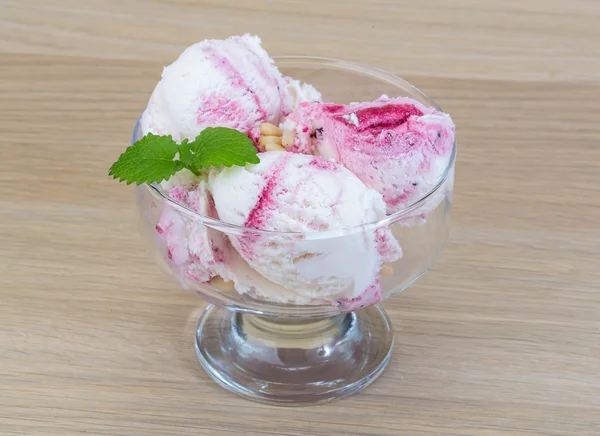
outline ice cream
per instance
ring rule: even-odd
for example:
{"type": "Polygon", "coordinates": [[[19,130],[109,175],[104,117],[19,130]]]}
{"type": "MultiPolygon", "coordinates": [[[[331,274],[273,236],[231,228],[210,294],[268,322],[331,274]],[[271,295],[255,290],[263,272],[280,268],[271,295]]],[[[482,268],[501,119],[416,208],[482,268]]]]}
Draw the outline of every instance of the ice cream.
{"type": "MultiPolygon", "coordinates": [[[[187,279],[200,283],[209,282],[217,276],[226,281],[230,281],[233,277],[227,266],[228,250],[226,238],[223,234],[207,227],[196,216],[188,216],[174,208],[167,203],[161,213],[155,228],[157,233],[164,244],[164,254],[169,260],[173,269],[177,274],[179,280],[183,285],[187,279]]],[[[207,183],[207,174],[197,177],[187,170],[182,170],[168,181],[160,185],[174,201],[188,209],[202,216],[211,217],[217,217],[207,183]]]]}
{"type": "MultiPolygon", "coordinates": [[[[384,222],[387,216],[412,204],[430,192],[450,163],[454,141],[454,126],[449,116],[410,98],[390,98],[384,96],[372,102],[343,105],[322,102],[321,93],[311,85],[282,75],[262,47],[258,37],[244,35],[221,41],[207,40],[191,46],[172,64],[165,68],[140,121],[142,134],[171,135],[176,142],[194,138],[206,127],[229,127],[247,134],[259,150],[260,163],[204,170],[199,177],[184,169],[159,185],[177,205],[165,201],[155,228],[165,260],[183,285],[198,290],[200,284],[277,303],[292,304],[332,304],[351,311],[381,301],[383,276],[392,271],[390,264],[402,258],[402,249],[384,222]],[[217,225],[206,223],[205,216],[216,220],[217,225]]],[[[446,196],[445,190],[414,211],[416,216],[424,216],[446,196]]],[[[403,219],[402,223],[410,227],[415,221],[403,219]]]]}
{"type": "Polygon", "coordinates": [[[439,180],[449,163],[454,141],[454,125],[449,116],[410,98],[388,98],[384,96],[374,102],[343,105],[320,103],[302,103],[281,125],[283,132],[283,144],[291,152],[319,155],[339,163],[358,176],[366,185],[382,194],[387,206],[387,213],[391,214],[412,204],[428,193],[439,180]]]}
{"type": "Polygon", "coordinates": [[[230,127],[245,133],[256,140],[260,134],[259,125],[264,122],[278,124],[299,102],[320,100],[320,95],[314,88],[289,78],[284,78],[262,46],[259,37],[244,35],[222,40],[206,40],[191,46],[182,53],[177,60],[163,70],[162,78],[156,87],[142,116],[141,125],[143,134],[171,135],[177,143],[186,138],[192,140],[206,127],[230,127]]]}
{"type": "MultiPolygon", "coordinates": [[[[247,228],[279,232],[299,232],[295,234],[266,235],[248,230],[239,235],[229,235],[232,245],[246,262],[265,278],[293,292],[293,302],[304,303],[327,300],[339,304],[360,297],[368,288],[377,287],[379,273],[384,262],[396,261],[401,255],[400,247],[387,230],[368,228],[359,230],[354,227],[375,222],[385,216],[385,204],[380,194],[366,186],[346,168],[320,157],[282,152],[259,153],[260,163],[243,167],[233,167],[212,173],[209,181],[219,217],[222,221],[247,228]],[[329,231],[327,238],[305,238],[301,233],[329,231]]],[[[261,295],[272,301],[289,302],[290,296],[266,295],[261,295]]]]}
{"type": "MultiPolygon", "coordinates": [[[[300,104],[304,102],[322,102],[322,94],[310,84],[300,82],[300,81],[287,76],[283,78],[286,85],[285,91],[291,98],[291,110],[295,110],[298,106],[300,104]]],[[[290,111],[284,114],[288,115],[290,111]]]]}

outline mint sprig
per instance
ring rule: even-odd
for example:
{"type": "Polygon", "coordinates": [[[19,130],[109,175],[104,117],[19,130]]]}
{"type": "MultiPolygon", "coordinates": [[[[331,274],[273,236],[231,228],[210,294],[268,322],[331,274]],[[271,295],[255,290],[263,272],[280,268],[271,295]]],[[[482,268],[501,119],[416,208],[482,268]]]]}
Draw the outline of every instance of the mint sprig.
{"type": "Polygon", "coordinates": [[[150,133],[145,136],[127,149],[110,168],[109,175],[122,182],[139,184],[146,183],[160,182],[169,178],[181,169],[186,168],[196,175],[203,169],[226,167],[234,165],[242,166],[248,163],[259,163],[257,152],[252,141],[244,134],[236,130],[222,127],[204,129],[192,142],[185,140],[179,145],[169,136],[161,136],[150,133]]]}
{"type": "Polygon", "coordinates": [[[174,159],[178,151],[178,144],[169,136],[158,136],[150,133],[128,148],[110,168],[109,173],[114,178],[122,182],[127,182],[128,185],[134,182],[138,185],[144,183],[160,182],[170,177],[184,167],[183,162],[174,159]]]}
{"type": "Polygon", "coordinates": [[[243,166],[247,163],[259,163],[259,159],[257,155],[257,151],[252,141],[244,134],[236,130],[222,127],[204,129],[199,136],[190,144],[190,148],[195,157],[195,162],[205,168],[213,167],[218,168],[222,166],[231,167],[232,165],[243,166]]]}

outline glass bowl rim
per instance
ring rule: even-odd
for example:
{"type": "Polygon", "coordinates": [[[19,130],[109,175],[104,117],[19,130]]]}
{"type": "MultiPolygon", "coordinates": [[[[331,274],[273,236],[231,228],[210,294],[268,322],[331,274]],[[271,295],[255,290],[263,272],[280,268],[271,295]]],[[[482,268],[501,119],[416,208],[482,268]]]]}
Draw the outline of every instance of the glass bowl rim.
{"type": "MultiPolygon", "coordinates": [[[[341,229],[300,232],[273,231],[235,225],[203,215],[172,199],[162,188],[159,184],[155,182],[149,185],[143,185],[154,195],[169,203],[171,207],[211,228],[230,233],[244,234],[248,232],[275,237],[302,237],[302,239],[323,239],[342,236],[358,232],[372,231],[378,228],[388,226],[402,219],[421,206],[441,188],[448,178],[456,158],[456,136],[455,136],[449,161],[441,176],[432,188],[424,195],[411,204],[396,212],[376,221],[341,229]]],[[[313,64],[352,71],[376,78],[416,94],[436,110],[443,112],[437,103],[422,91],[410,83],[390,72],[378,68],[328,57],[302,56],[273,56],[276,66],[278,61],[293,63],[313,64]]],[[[141,117],[140,116],[133,131],[132,144],[137,140],[141,117]]]]}

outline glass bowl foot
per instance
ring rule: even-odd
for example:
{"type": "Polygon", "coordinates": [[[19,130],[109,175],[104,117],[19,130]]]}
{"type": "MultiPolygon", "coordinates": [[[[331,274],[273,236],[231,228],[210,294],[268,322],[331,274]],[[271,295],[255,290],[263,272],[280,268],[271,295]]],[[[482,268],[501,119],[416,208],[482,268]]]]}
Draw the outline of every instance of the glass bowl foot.
{"type": "Polygon", "coordinates": [[[196,332],[196,351],[205,370],[218,384],[234,393],[254,401],[280,405],[309,405],[341,398],[358,392],[375,380],[382,372],[389,361],[393,343],[393,335],[388,317],[379,304],[359,311],[327,318],[305,319],[264,317],[245,314],[209,305],[199,321],[196,332]]]}

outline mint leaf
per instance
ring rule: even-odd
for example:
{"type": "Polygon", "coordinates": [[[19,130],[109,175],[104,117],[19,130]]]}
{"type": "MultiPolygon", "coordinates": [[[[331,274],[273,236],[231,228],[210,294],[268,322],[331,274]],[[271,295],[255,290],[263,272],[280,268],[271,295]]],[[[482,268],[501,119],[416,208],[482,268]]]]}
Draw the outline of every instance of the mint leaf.
{"type": "Polygon", "coordinates": [[[249,163],[259,163],[256,148],[248,136],[236,130],[222,127],[205,128],[191,143],[185,138],[179,146],[170,136],[160,136],[149,133],[127,149],[111,167],[108,174],[121,181],[137,184],[159,182],[169,178],[181,169],[186,168],[196,175],[200,175],[200,171],[212,167],[219,168],[224,166],[229,167],[233,165],[243,166],[249,163]]]}
{"type": "Polygon", "coordinates": [[[135,183],[138,185],[145,183],[160,182],[170,177],[183,168],[182,162],[174,159],[178,151],[178,144],[169,136],[159,136],[149,133],[126,150],[111,167],[108,174],[119,181],[124,181],[128,184],[135,183]]]}
{"type": "Polygon", "coordinates": [[[184,139],[180,145],[178,146],[179,158],[181,161],[185,166],[190,165],[193,163],[193,154],[192,156],[190,145],[187,139],[184,139]]]}
{"type": "Polygon", "coordinates": [[[184,139],[179,146],[178,150],[179,154],[179,158],[183,166],[184,167],[191,171],[194,175],[198,176],[200,175],[199,171],[194,162],[194,155],[192,154],[190,145],[187,139],[184,139]]]}
{"type": "Polygon", "coordinates": [[[205,128],[201,133],[194,141],[190,143],[190,149],[194,155],[194,163],[198,169],[203,168],[207,169],[211,167],[219,168],[223,166],[230,167],[233,165],[243,166],[249,163],[259,163],[259,159],[257,155],[257,151],[251,139],[243,133],[233,129],[221,127],[205,128]]]}

